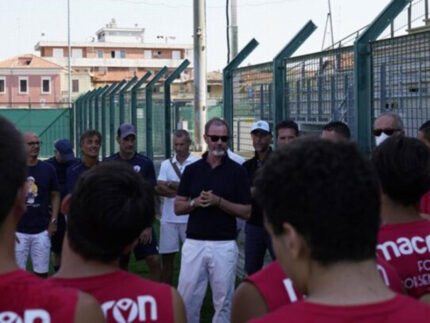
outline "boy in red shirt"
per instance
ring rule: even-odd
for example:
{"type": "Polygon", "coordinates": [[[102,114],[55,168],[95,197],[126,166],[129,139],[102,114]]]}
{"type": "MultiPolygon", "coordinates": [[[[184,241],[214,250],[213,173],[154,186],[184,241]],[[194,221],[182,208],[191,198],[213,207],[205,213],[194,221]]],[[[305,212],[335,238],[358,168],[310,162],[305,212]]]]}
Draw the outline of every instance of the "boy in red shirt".
{"type": "Polygon", "coordinates": [[[4,118],[0,116],[0,260],[0,318],[0,322],[40,322],[44,323],[51,322],[104,322],[103,316],[98,303],[90,296],[73,289],[69,289],[50,286],[47,282],[25,271],[18,269],[15,259],[15,233],[17,225],[26,208],[27,187],[25,183],[27,171],[26,166],[26,154],[22,136],[12,124],[4,118]]]}
{"type": "Polygon", "coordinates": [[[175,289],[167,285],[151,281],[130,273],[120,270],[118,261],[121,254],[132,250],[143,228],[151,226],[154,218],[154,201],[153,188],[126,163],[114,162],[105,162],[83,173],[79,179],[72,196],[63,201],[63,213],[68,215],[67,232],[63,248],[62,265],[56,276],[49,281],[56,285],[74,287],[91,294],[99,301],[108,322],[185,322],[185,311],[181,298],[175,289]]]}
{"type": "Polygon", "coordinates": [[[375,149],[372,159],[378,174],[381,183],[382,209],[381,216],[383,224],[379,231],[377,250],[379,255],[392,265],[399,274],[406,292],[413,297],[430,303],[430,221],[423,219],[420,215],[419,207],[421,196],[430,189],[430,150],[418,139],[398,136],[388,139],[375,149]]]}
{"type": "Polygon", "coordinates": [[[395,293],[386,287],[377,269],[375,252],[379,223],[380,200],[378,181],[370,163],[363,158],[354,144],[341,142],[335,143],[318,139],[304,139],[292,142],[289,146],[273,154],[261,171],[255,183],[257,200],[263,208],[266,219],[266,226],[272,239],[274,249],[284,271],[292,280],[296,289],[308,298],[282,307],[256,321],[267,322],[287,321],[292,322],[403,322],[407,321],[426,322],[430,319],[430,307],[404,296],[395,293]]]}

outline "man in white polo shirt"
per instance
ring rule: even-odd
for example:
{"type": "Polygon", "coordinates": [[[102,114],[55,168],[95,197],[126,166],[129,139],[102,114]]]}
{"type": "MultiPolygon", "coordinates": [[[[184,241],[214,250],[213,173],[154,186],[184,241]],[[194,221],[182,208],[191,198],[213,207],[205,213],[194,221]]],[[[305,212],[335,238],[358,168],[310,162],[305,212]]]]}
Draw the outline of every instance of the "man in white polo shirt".
{"type": "Polygon", "coordinates": [[[189,152],[191,141],[188,131],[182,129],[175,131],[173,138],[173,146],[176,154],[170,159],[164,160],[161,165],[160,172],[158,177],[156,190],[158,194],[164,197],[161,215],[160,242],[159,251],[162,256],[162,281],[172,285],[174,257],[180,248],[180,242],[184,242],[186,235],[185,235],[188,218],[188,216],[177,216],[174,211],[174,200],[181,176],[185,167],[199,159],[189,152]]]}

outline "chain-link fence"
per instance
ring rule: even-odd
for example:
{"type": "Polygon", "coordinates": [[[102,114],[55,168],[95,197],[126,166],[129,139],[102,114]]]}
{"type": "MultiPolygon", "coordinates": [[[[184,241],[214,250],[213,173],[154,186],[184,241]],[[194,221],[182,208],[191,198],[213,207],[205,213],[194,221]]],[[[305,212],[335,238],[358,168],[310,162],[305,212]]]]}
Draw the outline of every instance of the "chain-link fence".
{"type": "Polygon", "coordinates": [[[353,78],[354,56],[353,47],[347,47],[304,56],[294,57],[288,60],[286,64],[286,87],[284,90],[286,94],[286,102],[285,106],[288,111],[287,115],[299,124],[301,129],[305,131],[314,131],[323,125],[333,120],[342,121],[350,125],[353,135],[356,131],[355,127],[353,78]]]}
{"type": "Polygon", "coordinates": [[[374,118],[384,111],[392,111],[398,113],[404,121],[407,134],[411,136],[415,136],[418,128],[422,123],[430,118],[430,90],[429,86],[430,78],[430,31],[418,33],[410,35],[374,42],[371,45],[373,70],[373,96],[374,118]]]}

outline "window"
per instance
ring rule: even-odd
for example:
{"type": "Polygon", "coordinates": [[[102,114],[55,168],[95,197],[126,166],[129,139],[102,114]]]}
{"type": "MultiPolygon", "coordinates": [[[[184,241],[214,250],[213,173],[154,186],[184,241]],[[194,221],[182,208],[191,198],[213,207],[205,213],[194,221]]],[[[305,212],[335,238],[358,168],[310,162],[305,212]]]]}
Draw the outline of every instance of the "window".
{"type": "Polygon", "coordinates": [[[144,59],[151,59],[152,57],[152,51],[150,50],[144,50],[144,59]]]}
{"type": "Polygon", "coordinates": [[[76,49],[72,49],[72,57],[77,58],[81,58],[83,57],[83,53],[81,48],[74,48],[76,49]]]}
{"type": "Polygon", "coordinates": [[[63,48],[54,48],[53,51],[53,57],[64,57],[64,52],[63,48]]]}
{"type": "Polygon", "coordinates": [[[28,77],[20,77],[19,80],[19,94],[27,94],[28,92],[28,77]]]}
{"type": "Polygon", "coordinates": [[[111,51],[111,58],[115,58],[115,51],[111,51]]]}
{"type": "Polygon", "coordinates": [[[125,51],[123,50],[114,50],[116,51],[111,51],[111,58],[125,58],[125,51]]]}
{"type": "Polygon", "coordinates": [[[97,53],[98,58],[103,58],[103,51],[102,50],[98,50],[97,53]]]}
{"type": "Polygon", "coordinates": [[[72,92],[77,93],[75,92],[79,92],[79,80],[72,80],[72,92]]]}
{"type": "Polygon", "coordinates": [[[0,94],[2,94],[6,92],[5,89],[6,91],[6,82],[5,78],[0,78],[0,94]]]}
{"type": "Polygon", "coordinates": [[[121,58],[125,58],[125,51],[123,50],[120,51],[120,56],[121,58]]]}
{"type": "Polygon", "coordinates": [[[42,94],[50,94],[51,90],[50,83],[51,83],[51,79],[48,77],[42,77],[41,82],[42,82],[41,86],[42,94]]]}
{"type": "Polygon", "coordinates": [[[177,50],[173,50],[172,53],[172,59],[181,59],[181,51],[177,50]]]}

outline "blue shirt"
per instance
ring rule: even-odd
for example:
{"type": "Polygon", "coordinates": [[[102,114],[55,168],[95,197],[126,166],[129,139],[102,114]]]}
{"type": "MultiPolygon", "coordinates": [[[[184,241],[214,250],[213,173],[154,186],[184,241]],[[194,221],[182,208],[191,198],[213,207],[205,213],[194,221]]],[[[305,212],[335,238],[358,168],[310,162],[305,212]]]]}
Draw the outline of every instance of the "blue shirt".
{"type": "Polygon", "coordinates": [[[27,179],[28,189],[26,201],[27,210],[22,217],[18,225],[17,232],[31,234],[39,233],[47,229],[50,220],[49,207],[51,197],[50,193],[54,191],[59,191],[59,187],[54,167],[43,161],[38,161],[36,165],[28,167],[28,172],[27,179]]]}
{"type": "Polygon", "coordinates": [[[46,160],[46,162],[53,166],[56,172],[57,177],[61,196],[62,199],[68,192],[67,187],[67,170],[70,166],[75,164],[79,162],[80,160],[76,158],[68,162],[60,163],[59,163],[55,157],[51,157],[50,159],[46,160]]]}
{"type": "Polygon", "coordinates": [[[72,193],[74,189],[76,183],[80,175],[84,172],[90,168],[85,165],[82,161],[80,161],[75,164],[71,166],[67,169],[66,175],[66,179],[67,193],[72,193]]]}
{"type": "Polygon", "coordinates": [[[144,155],[137,153],[130,159],[122,159],[118,152],[106,158],[104,161],[122,161],[126,162],[132,166],[134,170],[142,175],[151,185],[156,186],[156,181],[155,170],[154,165],[151,159],[150,159],[144,155]]]}
{"type": "MultiPolygon", "coordinates": [[[[220,165],[214,168],[206,161],[207,153],[205,153],[201,159],[186,167],[180,181],[177,195],[187,197],[191,199],[198,197],[203,190],[207,191],[212,190],[214,194],[223,198],[233,203],[244,204],[251,204],[250,187],[245,169],[240,165],[232,160],[225,154],[220,165]]],[[[216,206],[211,206],[206,208],[198,207],[190,212],[187,228],[187,238],[201,240],[234,240],[237,234],[236,227],[236,218],[216,206]]]]}

